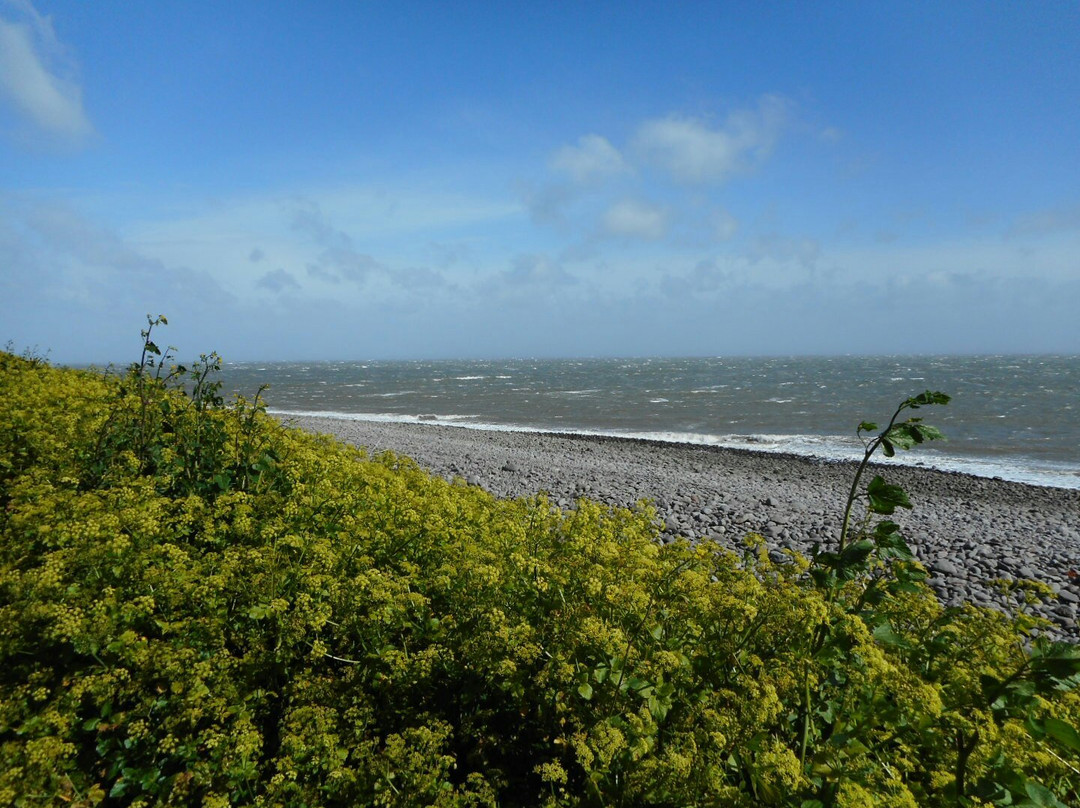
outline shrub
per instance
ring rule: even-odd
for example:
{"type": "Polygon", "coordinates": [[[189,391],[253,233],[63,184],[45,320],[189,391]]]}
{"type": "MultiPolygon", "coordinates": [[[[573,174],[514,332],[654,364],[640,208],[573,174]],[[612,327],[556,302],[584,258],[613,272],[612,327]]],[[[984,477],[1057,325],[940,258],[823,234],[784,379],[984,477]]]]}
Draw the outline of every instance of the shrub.
{"type": "Polygon", "coordinates": [[[541,497],[504,502],[460,481],[448,484],[389,452],[377,456],[279,426],[255,401],[224,404],[212,379],[216,356],[203,357],[193,371],[162,370],[150,350],[120,377],[58,369],[0,353],[0,791],[0,802],[28,805],[684,805],[1055,805],[1078,798],[1080,753],[1077,649],[1034,638],[1035,619],[972,608],[944,610],[920,581],[918,564],[873,542],[854,566],[827,557],[772,563],[757,536],[740,558],[706,542],[659,545],[651,508],[612,509],[584,500],[565,513],[541,497]]]}

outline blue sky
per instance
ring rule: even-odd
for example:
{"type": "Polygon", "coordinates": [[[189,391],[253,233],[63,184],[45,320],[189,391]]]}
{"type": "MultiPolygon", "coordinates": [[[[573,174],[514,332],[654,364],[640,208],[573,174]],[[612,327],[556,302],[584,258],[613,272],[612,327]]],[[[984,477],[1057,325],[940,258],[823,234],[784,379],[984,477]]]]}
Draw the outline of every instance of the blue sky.
{"type": "Polygon", "coordinates": [[[168,314],[166,338],[185,356],[215,349],[231,360],[268,359],[855,353],[1080,352],[1080,72],[1078,3],[703,3],[109,2],[0,0],[0,340],[50,351],[59,362],[126,361],[134,355],[146,312],[168,314]]]}

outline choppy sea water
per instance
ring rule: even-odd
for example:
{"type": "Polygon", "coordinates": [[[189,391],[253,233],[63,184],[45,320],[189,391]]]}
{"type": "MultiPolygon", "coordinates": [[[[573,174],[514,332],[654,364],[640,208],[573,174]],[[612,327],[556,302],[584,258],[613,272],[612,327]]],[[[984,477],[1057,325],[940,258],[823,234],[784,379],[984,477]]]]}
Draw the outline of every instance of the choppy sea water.
{"type": "Polygon", "coordinates": [[[925,408],[916,413],[943,430],[949,441],[920,447],[897,458],[905,462],[1042,485],[1080,488],[1080,356],[950,356],[876,357],[837,357],[637,359],[377,361],[337,362],[229,363],[224,370],[225,387],[250,397],[263,382],[271,386],[263,396],[271,412],[385,421],[426,422],[477,429],[550,431],[623,436],[784,452],[835,459],[862,456],[854,428],[862,419],[886,423],[899,401],[928,389],[944,391],[954,398],[948,406],[925,408]]]}

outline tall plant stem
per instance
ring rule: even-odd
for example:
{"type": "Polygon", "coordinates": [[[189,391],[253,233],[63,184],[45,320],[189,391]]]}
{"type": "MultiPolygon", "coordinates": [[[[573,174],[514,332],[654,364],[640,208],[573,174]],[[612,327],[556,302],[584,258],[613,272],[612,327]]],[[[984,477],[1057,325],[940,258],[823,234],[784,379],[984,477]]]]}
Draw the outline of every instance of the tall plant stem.
{"type": "Polygon", "coordinates": [[[838,552],[842,552],[846,546],[849,528],[851,512],[856,498],[861,477],[872,456],[892,430],[899,415],[909,405],[906,400],[895,411],[886,428],[866,446],[863,457],[852,482],[846,503],[839,542],[838,552]]]}
{"type": "Polygon", "coordinates": [[[842,552],[845,547],[853,505],[856,498],[861,476],[867,465],[881,438],[873,442],[867,447],[853,480],[847,499],[839,542],[838,552],[842,552]]]}

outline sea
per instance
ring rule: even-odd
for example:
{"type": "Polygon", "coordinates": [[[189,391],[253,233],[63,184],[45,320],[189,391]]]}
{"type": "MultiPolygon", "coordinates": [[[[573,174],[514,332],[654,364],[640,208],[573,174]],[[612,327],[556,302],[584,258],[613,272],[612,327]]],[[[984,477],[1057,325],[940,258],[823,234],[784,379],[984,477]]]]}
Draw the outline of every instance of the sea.
{"type": "Polygon", "coordinates": [[[787,453],[830,459],[861,458],[862,444],[855,430],[862,420],[886,424],[900,402],[929,389],[949,394],[952,402],[910,413],[941,429],[948,439],[897,453],[896,461],[1046,486],[1080,489],[1080,355],[987,355],[983,356],[895,356],[518,359],[493,360],[357,361],[230,363],[223,368],[224,388],[252,397],[262,383],[270,386],[262,395],[270,413],[438,425],[479,430],[512,430],[616,436],[787,453]]]}

